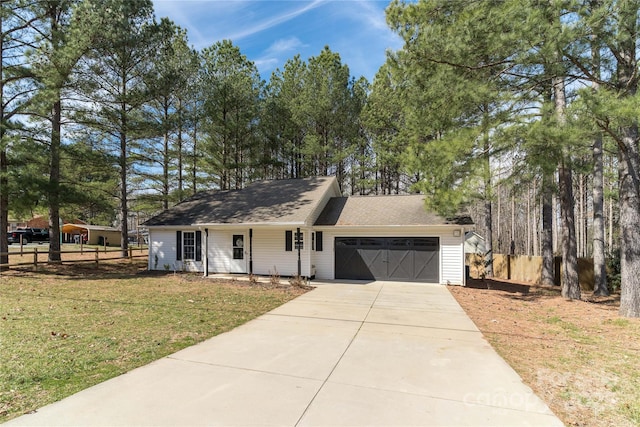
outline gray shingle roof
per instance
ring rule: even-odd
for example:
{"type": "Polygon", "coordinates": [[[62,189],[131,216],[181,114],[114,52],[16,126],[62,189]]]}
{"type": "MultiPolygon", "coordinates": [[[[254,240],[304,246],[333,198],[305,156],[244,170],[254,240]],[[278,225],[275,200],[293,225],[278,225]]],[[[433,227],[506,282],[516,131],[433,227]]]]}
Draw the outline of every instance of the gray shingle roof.
{"type": "Polygon", "coordinates": [[[426,212],[423,195],[386,195],[384,196],[357,196],[332,198],[326,206],[315,223],[318,226],[379,226],[402,225],[462,225],[473,224],[470,217],[460,217],[445,219],[432,212],[426,212]]]}
{"type": "Polygon", "coordinates": [[[216,191],[210,191],[199,193],[152,218],[145,222],[145,226],[173,226],[197,224],[240,224],[295,223],[304,224],[327,191],[331,191],[331,187],[336,183],[335,177],[312,177],[314,178],[257,181],[240,190],[216,191]]]}

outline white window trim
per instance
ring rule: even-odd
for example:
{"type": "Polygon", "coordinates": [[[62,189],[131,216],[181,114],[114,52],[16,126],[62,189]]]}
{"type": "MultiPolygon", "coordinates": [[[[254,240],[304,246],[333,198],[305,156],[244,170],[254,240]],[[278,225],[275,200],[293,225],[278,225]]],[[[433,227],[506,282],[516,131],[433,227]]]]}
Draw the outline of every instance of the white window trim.
{"type": "Polygon", "coordinates": [[[183,261],[196,261],[196,232],[192,230],[187,231],[182,231],[182,257],[183,261]],[[187,233],[191,235],[193,244],[188,246],[185,242],[186,242],[187,233]],[[192,257],[187,256],[187,247],[193,247],[193,253],[192,257]]]}

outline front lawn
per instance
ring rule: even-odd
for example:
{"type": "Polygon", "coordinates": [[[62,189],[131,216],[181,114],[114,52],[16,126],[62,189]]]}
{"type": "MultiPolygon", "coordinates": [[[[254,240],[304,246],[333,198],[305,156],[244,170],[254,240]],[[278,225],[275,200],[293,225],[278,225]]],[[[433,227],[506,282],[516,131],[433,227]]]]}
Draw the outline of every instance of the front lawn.
{"type": "Polygon", "coordinates": [[[290,300],[304,291],[297,288],[206,279],[196,275],[183,275],[150,273],[145,270],[146,262],[117,261],[102,265],[98,268],[87,266],[67,266],[47,267],[39,272],[19,271],[3,272],[0,281],[0,423],[58,400],[86,388],[238,326],[290,300]]]}

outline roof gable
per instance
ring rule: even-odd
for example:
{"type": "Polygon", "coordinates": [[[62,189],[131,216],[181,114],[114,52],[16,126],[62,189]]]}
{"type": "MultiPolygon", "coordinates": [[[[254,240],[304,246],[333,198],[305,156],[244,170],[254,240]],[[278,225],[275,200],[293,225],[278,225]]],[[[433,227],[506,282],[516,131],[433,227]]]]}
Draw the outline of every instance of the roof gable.
{"type": "Polygon", "coordinates": [[[313,220],[312,215],[326,197],[340,195],[336,177],[313,177],[301,179],[271,180],[257,181],[240,190],[214,191],[201,192],[152,218],[145,223],[146,226],[168,226],[234,224],[294,224],[305,225],[313,220]]]}

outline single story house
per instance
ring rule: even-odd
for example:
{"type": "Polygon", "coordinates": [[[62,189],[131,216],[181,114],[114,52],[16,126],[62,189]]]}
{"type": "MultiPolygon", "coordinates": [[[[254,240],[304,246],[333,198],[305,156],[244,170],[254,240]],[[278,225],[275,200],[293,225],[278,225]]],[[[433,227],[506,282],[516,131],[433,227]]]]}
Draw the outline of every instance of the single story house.
{"type": "Polygon", "coordinates": [[[321,279],[385,280],[465,284],[464,250],[465,232],[472,223],[468,217],[447,220],[425,210],[423,195],[342,196],[335,176],[299,179],[257,181],[240,190],[202,192],[146,221],[149,234],[149,255],[148,268],[152,270],[179,270],[201,272],[205,275],[217,273],[250,273],[260,275],[302,276],[321,279]]]}

